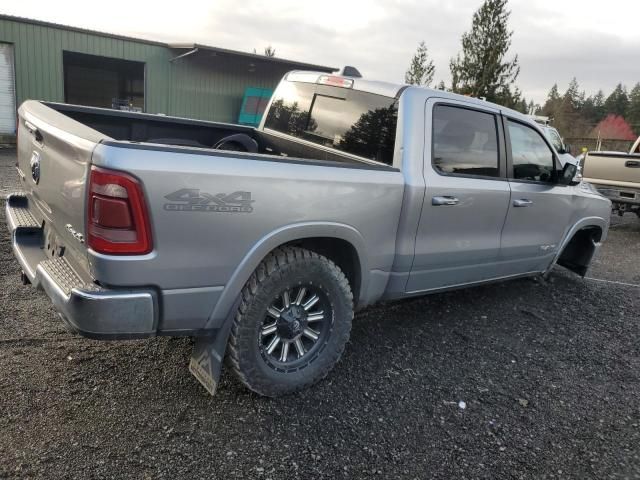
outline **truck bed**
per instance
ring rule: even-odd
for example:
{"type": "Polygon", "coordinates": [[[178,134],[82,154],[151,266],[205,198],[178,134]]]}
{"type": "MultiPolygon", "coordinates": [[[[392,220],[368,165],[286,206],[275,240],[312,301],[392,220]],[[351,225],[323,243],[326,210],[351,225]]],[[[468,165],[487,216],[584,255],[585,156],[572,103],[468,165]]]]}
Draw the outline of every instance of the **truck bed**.
{"type": "Polygon", "coordinates": [[[315,144],[301,140],[294,140],[276,132],[263,131],[247,126],[159,115],[49,102],[41,102],[46,106],[116,141],[137,142],[169,146],[211,149],[223,138],[236,134],[244,134],[257,141],[259,154],[271,155],[306,160],[317,160],[355,164],[362,163],[372,165],[377,163],[346,154],[342,154],[315,144]]]}
{"type": "Polygon", "coordinates": [[[629,154],[621,152],[589,152],[586,157],[583,168],[583,174],[586,181],[600,185],[614,185],[633,188],[640,188],[640,154],[629,154]]]}
{"type": "Polygon", "coordinates": [[[608,152],[589,152],[585,158],[583,170],[584,180],[594,185],[598,191],[612,201],[614,210],[622,214],[626,211],[636,211],[640,216],[640,154],[636,153],[608,152]]]}

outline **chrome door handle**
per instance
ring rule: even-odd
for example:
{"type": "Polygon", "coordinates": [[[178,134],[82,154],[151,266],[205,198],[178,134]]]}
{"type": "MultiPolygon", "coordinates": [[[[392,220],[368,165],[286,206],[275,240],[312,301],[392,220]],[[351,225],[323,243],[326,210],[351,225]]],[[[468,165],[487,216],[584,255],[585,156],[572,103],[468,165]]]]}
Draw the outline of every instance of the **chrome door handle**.
{"type": "Polygon", "coordinates": [[[432,205],[435,206],[451,206],[459,204],[459,199],[455,197],[451,196],[434,196],[436,197],[432,197],[432,205]]]}
{"type": "Polygon", "coordinates": [[[513,206],[516,207],[527,207],[533,205],[533,203],[531,200],[525,199],[517,199],[513,201],[513,206]]]}

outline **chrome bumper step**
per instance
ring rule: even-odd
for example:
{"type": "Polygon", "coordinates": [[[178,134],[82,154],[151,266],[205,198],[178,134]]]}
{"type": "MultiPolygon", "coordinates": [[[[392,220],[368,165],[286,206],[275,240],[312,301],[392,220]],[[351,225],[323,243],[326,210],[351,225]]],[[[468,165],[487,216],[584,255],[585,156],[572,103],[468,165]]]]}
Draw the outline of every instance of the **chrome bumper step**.
{"type": "Polygon", "coordinates": [[[38,222],[28,208],[28,200],[25,194],[20,192],[9,195],[7,198],[7,210],[8,216],[7,220],[10,230],[23,229],[37,229],[42,228],[42,224],[38,222]]]}
{"type": "Polygon", "coordinates": [[[92,283],[86,283],[80,278],[63,258],[59,257],[42,261],[39,265],[61,289],[68,297],[71,293],[72,289],[76,288],[83,291],[94,292],[98,292],[103,289],[92,283]]]}

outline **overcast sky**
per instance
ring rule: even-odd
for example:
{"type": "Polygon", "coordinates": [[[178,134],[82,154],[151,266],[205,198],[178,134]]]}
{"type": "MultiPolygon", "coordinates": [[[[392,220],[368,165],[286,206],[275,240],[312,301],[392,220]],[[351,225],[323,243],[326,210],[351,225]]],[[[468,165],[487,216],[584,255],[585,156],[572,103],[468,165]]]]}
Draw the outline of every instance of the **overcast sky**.
{"type": "MultiPolygon", "coordinates": [[[[316,2],[297,0],[271,0],[262,2],[251,0],[186,0],[167,2],[168,8],[164,8],[162,2],[152,2],[111,0],[92,3],[85,1],[43,1],[21,0],[0,7],[1,13],[21,16],[92,29],[164,41],[193,42],[246,51],[261,50],[270,43],[279,57],[332,66],[354,65],[368,78],[400,82],[416,46],[421,40],[425,41],[436,64],[436,82],[442,79],[449,83],[449,61],[460,49],[460,35],[470,28],[472,15],[483,0],[400,0],[390,1],[324,0],[316,2]]],[[[521,65],[521,73],[517,83],[527,97],[542,103],[551,85],[557,82],[562,92],[574,75],[589,95],[602,88],[607,95],[619,81],[631,88],[640,78],[640,0],[511,0],[512,55],[518,53],[521,65]]]]}

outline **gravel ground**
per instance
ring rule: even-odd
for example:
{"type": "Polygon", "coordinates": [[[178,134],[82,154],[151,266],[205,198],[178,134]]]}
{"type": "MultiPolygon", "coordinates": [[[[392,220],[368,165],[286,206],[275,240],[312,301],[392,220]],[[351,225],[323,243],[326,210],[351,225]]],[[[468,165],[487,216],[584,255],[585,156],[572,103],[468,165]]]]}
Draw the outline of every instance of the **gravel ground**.
{"type": "MultiPolygon", "coordinates": [[[[133,479],[290,478],[536,478],[640,478],[640,325],[640,288],[623,284],[580,279],[559,269],[546,281],[529,279],[437,295],[373,308],[357,315],[344,359],[324,382],[298,395],[275,400],[260,398],[244,390],[225,372],[217,396],[210,397],[187,371],[191,340],[160,338],[142,341],[96,342],[67,333],[44,294],[20,284],[4,223],[4,213],[0,215],[0,478],[129,478],[133,479]]],[[[616,222],[589,277],[616,282],[640,284],[640,221],[628,215],[616,222]]]]}

